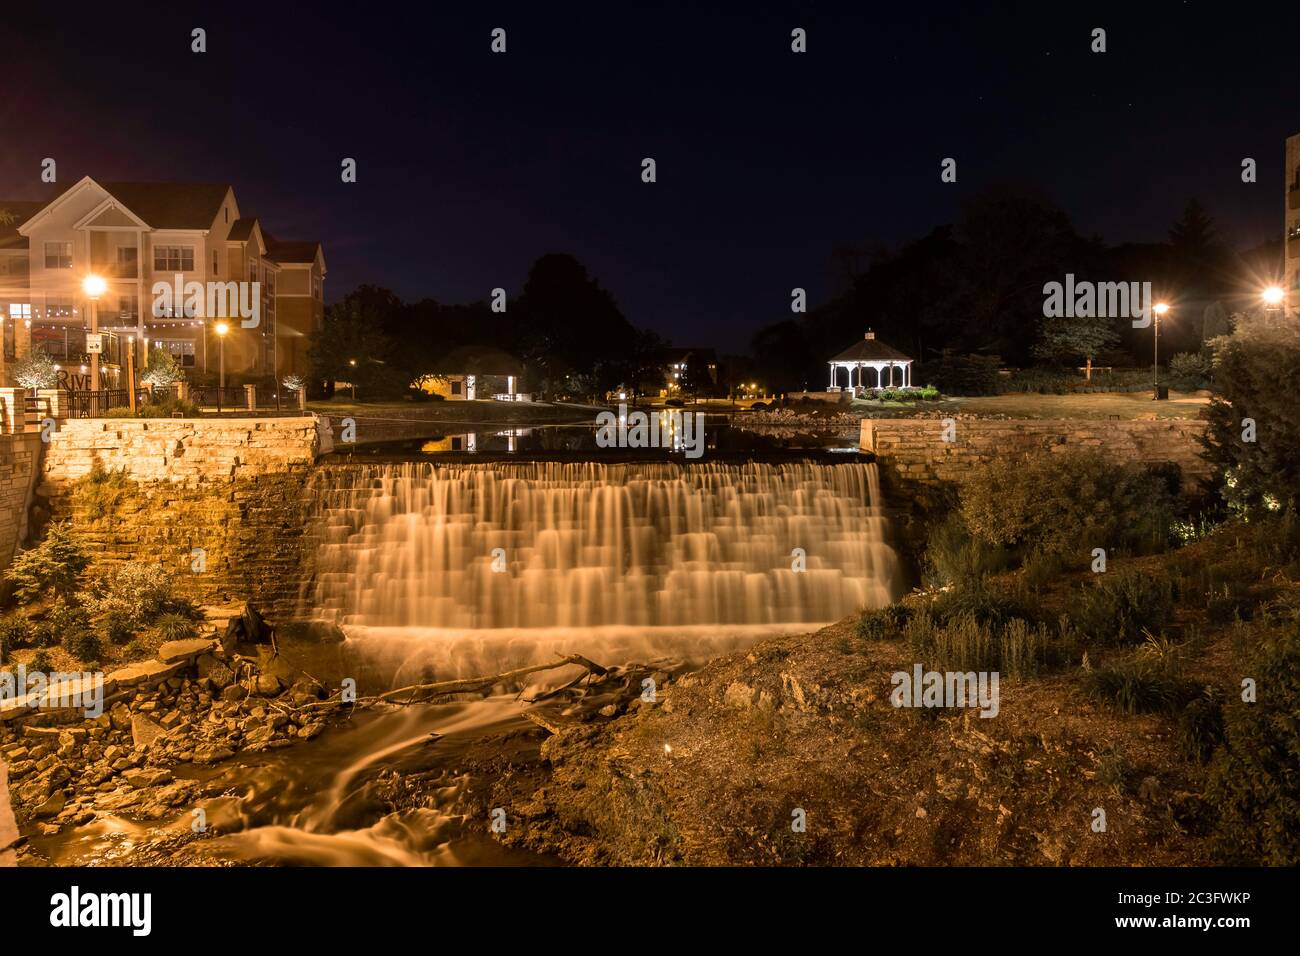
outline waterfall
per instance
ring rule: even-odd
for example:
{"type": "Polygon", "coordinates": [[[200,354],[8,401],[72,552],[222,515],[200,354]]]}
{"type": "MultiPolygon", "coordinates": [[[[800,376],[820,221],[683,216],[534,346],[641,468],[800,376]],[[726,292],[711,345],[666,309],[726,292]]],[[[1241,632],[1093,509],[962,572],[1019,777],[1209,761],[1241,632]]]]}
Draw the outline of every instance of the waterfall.
{"type": "Polygon", "coordinates": [[[902,582],[898,558],[889,543],[875,463],[824,464],[802,461],[782,464],[534,462],[444,464],[416,463],[328,466],[312,477],[313,516],[308,531],[314,566],[304,598],[312,613],[351,628],[433,628],[462,632],[501,629],[679,628],[701,626],[818,625],[865,607],[880,607],[896,599],[902,582]]]}

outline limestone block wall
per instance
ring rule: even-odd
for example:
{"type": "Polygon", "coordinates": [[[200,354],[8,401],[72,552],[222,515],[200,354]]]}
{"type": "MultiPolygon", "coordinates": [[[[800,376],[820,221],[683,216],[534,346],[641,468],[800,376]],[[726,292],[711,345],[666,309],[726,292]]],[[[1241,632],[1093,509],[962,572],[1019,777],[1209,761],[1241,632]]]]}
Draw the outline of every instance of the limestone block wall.
{"type": "Polygon", "coordinates": [[[860,448],[876,454],[884,469],[898,482],[932,487],[961,480],[972,468],[994,459],[1045,450],[1055,452],[1089,447],[1102,449],[1117,460],[1142,464],[1173,462],[1180,466],[1185,491],[1195,492],[1200,479],[1210,474],[1209,465],[1199,457],[1199,440],[1207,427],[1204,421],[1186,420],[979,419],[954,418],[955,440],[945,442],[943,418],[897,418],[893,419],[864,419],[861,424],[860,448]]]}
{"type": "Polygon", "coordinates": [[[91,471],[97,461],[108,471],[122,471],[131,481],[162,482],[191,486],[286,472],[310,466],[319,455],[332,451],[332,434],[327,419],[312,415],[281,418],[114,419],[110,418],[64,420],[51,435],[43,468],[46,480],[55,484],[77,480],[91,471]]]}
{"type": "Polygon", "coordinates": [[[29,511],[39,479],[43,445],[38,432],[19,432],[0,435],[0,572],[8,567],[17,548],[27,536],[29,511]]]}

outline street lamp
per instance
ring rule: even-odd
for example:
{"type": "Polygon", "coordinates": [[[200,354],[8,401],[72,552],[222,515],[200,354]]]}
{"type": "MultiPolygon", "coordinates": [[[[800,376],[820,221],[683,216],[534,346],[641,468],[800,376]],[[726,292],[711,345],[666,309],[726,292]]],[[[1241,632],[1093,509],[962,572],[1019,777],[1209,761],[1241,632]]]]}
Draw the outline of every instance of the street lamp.
{"type": "MultiPolygon", "coordinates": [[[[97,316],[97,302],[107,289],[107,283],[103,277],[93,274],[88,274],[83,280],[83,290],[89,301],[90,327],[90,332],[93,336],[98,334],[97,316]]],[[[100,386],[99,375],[99,363],[100,353],[98,348],[90,353],[91,363],[91,392],[98,392],[100,386]]]]}
{"type": "Polygon", "coordinates": [[[1281,304],[1284,297],[1284,292],[1281,287],[1274,285],[1265,289],[1262,294],[1262,299],[1267,306],[1275,307],[1281,304]]]}
{"type": "Polygon", "coordinates": [[[214,328],[219,340],[219,373],[218,406],[218,413],[222,412],[222,401],[224,390],[224,339],[229,330],[229,326],[226,322],[218,321],[214,328]]]}
{"type": "MultiPolygon", "coordinates": [[[[350,375],[351,382],[352,398],[354,403],[356,399],[355,372],[350,375]]],[[[349,365],[355,369],[357,363],[355,359],[349,359],[349,365]]]]}
{"type": "Polygon", "coordinates": [[[1159,382],[1158,349],[1159,328],[1161,319],[1169,310],[1168,304],[1162,302],[1155,304],[1153,309],[1155,316],[1153,331],[1153,365],[1155,380],[1155,400],[1160,400],[1161,396],[1159,382]]]}

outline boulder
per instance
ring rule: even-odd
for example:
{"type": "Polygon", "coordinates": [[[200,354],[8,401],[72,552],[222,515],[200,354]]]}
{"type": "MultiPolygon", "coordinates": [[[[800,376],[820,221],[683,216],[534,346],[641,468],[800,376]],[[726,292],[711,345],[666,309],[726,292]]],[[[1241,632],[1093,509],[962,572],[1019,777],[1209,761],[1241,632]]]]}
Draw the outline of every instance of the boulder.
{"type": "Polygon", "coordinates": [[[159,737],[163,735],[164,729],[156,723],[144,716],[137,714],[132,717],[131,728],[134,746],[139,747],[148,747],[159,737]]]}
{"type": "Polygon", "coordinates": [[[160,647],[157,654],[158,659],[165,663],[188,662],[207,652],[213,651],[213,642],[205,639],[194,638],[189,639],[165,642],[160,647]]]}

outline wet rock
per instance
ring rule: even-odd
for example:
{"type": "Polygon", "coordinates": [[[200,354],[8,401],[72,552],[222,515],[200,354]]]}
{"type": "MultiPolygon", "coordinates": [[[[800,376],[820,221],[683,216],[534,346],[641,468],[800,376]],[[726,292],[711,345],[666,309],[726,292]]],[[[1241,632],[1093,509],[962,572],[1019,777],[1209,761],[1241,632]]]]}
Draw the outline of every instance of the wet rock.
{"type": "Polygon", "coordinates": [[[43,819],[53,817],[60,813],[64,807],[66,799],[62,791],[56,791],[36,807],[34,811],[35,816],[39,819],[43,819]]]}
{"type": "Polygon", "coordinates": [[[195,763],[206,764],[216,763],[234,756],[234,752],[228,747],[217,745],[204,745],[195,748],[193,758],[195,763]]]}
{"type": "Polygon", "coordinates": [[[173,776],[170,771],[163,769],[131,769],[123,773],[123,779],[131,786],[138,789],[161,785],[172,781],[173,776]]]}

